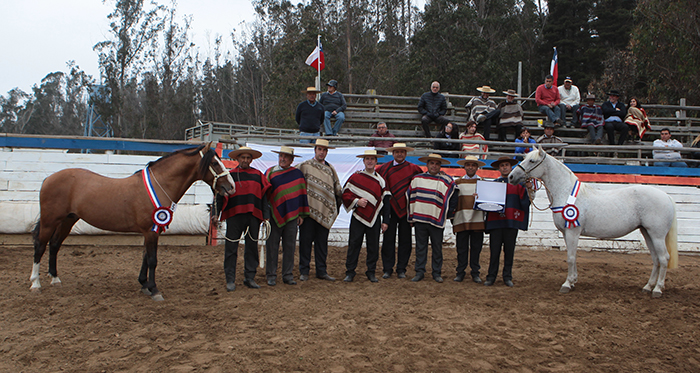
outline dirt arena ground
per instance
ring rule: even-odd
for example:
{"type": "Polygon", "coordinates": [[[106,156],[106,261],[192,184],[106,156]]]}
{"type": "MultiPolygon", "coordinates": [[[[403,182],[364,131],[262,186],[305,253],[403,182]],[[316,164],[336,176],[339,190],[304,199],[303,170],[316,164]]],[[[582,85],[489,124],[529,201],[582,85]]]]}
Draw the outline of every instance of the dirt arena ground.
{"type": "MultiPolygon", "coordinates": [[[[293,286],[267,287],[262,270],[258,272],[259,291],[245,288],[239,275],[236,292],[225,292],[222,267],[223,247],[160,247],[157,281],[166,301],[157,303],[140,293],[137,278],[142,249],[123,246],[67,246],[59,253],[58,268],[63,287],[51,287],[45,275],[48,257],[42,262],[42,293],[29,292],[32,248],[0,246],[0,283],[4,288],[0,297],[0,372],[103,372],[136,371],[288,372],[292,371],[337,372],[700,372],[700,256],[681,256],[680,268],[670,271],[662,299],[653,299],[640,291],[650,274],[650,255],[591,252],[579,252],[579,282],[576,290],[565,296],[557,292],[566,275],[565,252],[517,250],[514,271],[515,288],[508,288],[499,280],[493,287],[453,282],[456,256],[452,248],[446,251],[442,285],[429,278],[419,283],[393,278],[374,284],[359,274],[353,283],[329,282],[315,279],[293,286]]],[[[331,247],[328,266],[332,276],[343,278],[345,250],[331,247]]],[[[488,252],[483,253],[481,264],[488,263],[488,252]]]]}

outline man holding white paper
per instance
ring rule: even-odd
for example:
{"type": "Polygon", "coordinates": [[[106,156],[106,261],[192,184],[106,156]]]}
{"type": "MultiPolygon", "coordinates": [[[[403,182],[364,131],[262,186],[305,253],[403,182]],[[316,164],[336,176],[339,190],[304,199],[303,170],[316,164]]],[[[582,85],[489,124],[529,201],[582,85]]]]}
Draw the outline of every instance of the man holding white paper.
{"type": "Polygon", "coordinates": [[[457,206],[452,224],[453,230],[456,235],[456,247],[458,264],[456,268],[456,276],[453,281],[461,282],[465,279],[467,264],[471,269],[471,277],[474,282],[481,284],[479,259],[483,244],[484,232],[484,212],[474,209],[477,180],[482,180],[476,173],[479,167],[486,165],[475,156],[467,156],[462,160],[456,162],[464,167],[465,175],[461,178],[455,181],[458,197],[457,206]]]}

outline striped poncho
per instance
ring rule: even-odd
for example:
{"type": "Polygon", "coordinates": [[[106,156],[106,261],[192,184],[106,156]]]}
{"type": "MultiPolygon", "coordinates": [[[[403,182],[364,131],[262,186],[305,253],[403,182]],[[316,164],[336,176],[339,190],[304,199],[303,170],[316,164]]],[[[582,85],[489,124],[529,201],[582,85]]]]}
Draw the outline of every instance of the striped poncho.
{"type": "Polygon", "coordinates": [[[406,193],[411,181],[414,176],[423,172],[420,167],[412,163],[405,161],[395,166],[393,161],[382,164],[377,171],[387,183],[392,196],[390,202],[391,207],[399,218],[405,217],[407,213],[407,204],[406,193]]]}
{"type": "Polygon", "coordinates": [[[305,217],[309,215],[309,207],[307,197],[307,191],[306,182],[303,173],[299,170],[293,167],[283,169],[278,166],[273,166],[266,171],[265,176],[271,186],[268,192],[268,200],[270,204],[272,212],[272,216],[279,228],[289,222],[295,220],[299,217],[305,217]]]}
{"type": "Polygon", "coordinates": [[[373,227],[383,207],[385,196],[390,196],[390,192],[387,187],[384,179],[377,172],[371,173],[364,170],[355,172],[348,180],[343,188],[342,201],[347,212],[353,211],[353,216],[364,225],[368,227],[373,227]],[[367,204],[364,208],[357,205],[360,198],[364,198],[368,200],[367,204]]]}
{"type": "Polygon", "coordinates": [[[307,184],[307,195],[310,211],[310,217],[327,229],[331,228],[337,216],[342,192],[338,175],[334,167],[325,161],[322,163],[313,158],[302,163],[298,166],[299,170],[304,174],[307,184]]]}
{"type": "Polygon", "coordinates": [[[259,170],[252,168],[244,168],[236,167],[229,172],[235,181],[236,189],[234,194],[223,198],[223,210],[221,214],[221,219],[224,220],[235,215],[247,213],[252,213],[255,218],[263,220],[263,209],[267,206],[263,206],[263,198],[270,186],[268,181],[259,170]]]}
{"type": "Polygon", "coordinates": [[[472,179],[461,178],[455,181],[458,195],[458,200],[453,222],[453,233],[469,230],[483,231],[485,227],[484,218],[484,212],[473,209],[475,201],[476,183],[479,177],[472,179]]]}
{"type": "Polygon", "coordinates": [[[442,171],[435,175],[428,173],[423,173],[415,176],[412,181],[407,192],[409,206],[408,211],[408,222],[413,223],[418,222],[430,224],[439,228],[444,228],[445,221],[454,210],[456,204],[456,200],[452,198],[455,190],[455,184],[452,178],[442,171]]]}

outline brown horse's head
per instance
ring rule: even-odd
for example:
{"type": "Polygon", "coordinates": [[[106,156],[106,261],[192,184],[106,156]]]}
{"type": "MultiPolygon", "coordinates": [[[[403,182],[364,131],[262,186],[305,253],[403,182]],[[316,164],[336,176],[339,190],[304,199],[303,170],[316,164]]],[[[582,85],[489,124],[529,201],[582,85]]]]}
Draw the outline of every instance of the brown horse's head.
{"type": "Polygon", "coordinates": [[[235,185],[233,179],[230,174],[228,169],[224,165],[220,158],[211,147],[211,141],[205,145],[202,145],[193,151],[198,151],[202,158],[199,165],[199,172],[202,180],[209,184],[213,191],[222,195],[232,195],[235,191],[235,185]]]}

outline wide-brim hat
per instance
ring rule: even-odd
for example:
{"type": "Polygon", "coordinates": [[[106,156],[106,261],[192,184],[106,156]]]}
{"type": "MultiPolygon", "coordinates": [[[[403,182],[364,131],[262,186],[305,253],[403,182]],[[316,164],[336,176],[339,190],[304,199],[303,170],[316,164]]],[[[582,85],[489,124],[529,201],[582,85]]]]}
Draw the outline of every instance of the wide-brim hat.
{"type": "Polygon", "coordinates": [[[262,154],[260,151],[258,151],[246,146],[243,146],[238,149],[235,150],[228,153],[228,157],[232,159],[237,159],[239,155],[247,153],[248,154],[250,154],[253,159],[261,158],[262,154]]]}
{"type": "Polygon", "coordinates": [[[322,92],[314,87],[307,87],[306,89],[301,91],[303,93],[320,93],[322,92]]]}
{"type": "Polygon", "coordinates": [[[372,150],[365,150],[364,153],[356,156],[358,158],[363,158],[373,156],[379,158],[383,157],[385,155],[380,154],[379,155],[375,149],[370,149],[372,150]]]}
{"type": "Polygon", "coordinates": [[[338,84],[337,80],[331,80],[325,85],[327,86],[331,86],[335,88],[337,88],[338,84]]]}
{"type": "Polygon", "coordinates": [[[503,156],[499,158],[496,161],[492,162],[490,167],[494,169],[498,169],[501,163],[508,163],[512,166],[514,166],[519,162],[511,157],[503,156]]]}
{"type": "Polygon", "coordinates": [[[508,89],[507,91],[503,91],[503,94],[513,96],[519,96],[519,94],[513,89],[508,89]]]}
{"type": "Polygon", "coordinates": [[[286,154],[290,155],[294,157],[300,157],[299,155],[295,155],[294,153],[294,149],[290,147],[285,146],[281,146],[280,150],[278,151],[272,150],[273,153],[282,154],[286,154]]]}
{"type": "Polygon", "coordinates": [[[407,152],[414,151],[415,149],[411,147],[409,147],[404,143],[395,143],[393,146],[385,149],[388,152],[392,152],[395,150],[404,150],[407,152]]]}
{"type": "Polygon", "coordinates": [[[433,160],[440,161],[441,164],[448,164],[451,162],[447,160],[442,158],[442,156],[438,154],[432,153],[427,156],[421,157],[420,156],[419,161],[427,164],[430,160],[433,160]]]}
{"type": "Polygon", "coordinates": [[[587,94],[586,98],[585,98],[586,100],[591,99],[595,100],[596,98],[597,97],[593,94],[587,94]]]}
{"type": "Polygon", "coordinates": [[[474,156],[466,156],[465,158],[457,161],[457,165],[458,164],[463,167],[468,163],[475,163],[480,167],[486,166],[485,165],[485,163],[479,160],[478,157],[474,156]]]}
{"type": "Polygon", "coordinates": [[[310,144],[313,146],[319,146],[324,147],[328,149],[335,149],[335,147],[331,147],[328,140],[320,138],[319,138],[317,139],[316,139],[314,144],[310,144]]]}
{"type": "Polygon", "coordinates": [[[614,95],[620,97],[621,95],[619,91],[614,89],[607,92],[607,95],[614,95]]]}
{"type": "Polygon", "coordinates": [[[477,91],[485,93],[495,93],[496,91],[489,86],[485,86],[487,85],[480,87],[476,88],[477,91]]]}

